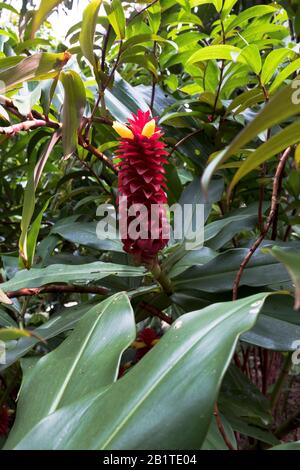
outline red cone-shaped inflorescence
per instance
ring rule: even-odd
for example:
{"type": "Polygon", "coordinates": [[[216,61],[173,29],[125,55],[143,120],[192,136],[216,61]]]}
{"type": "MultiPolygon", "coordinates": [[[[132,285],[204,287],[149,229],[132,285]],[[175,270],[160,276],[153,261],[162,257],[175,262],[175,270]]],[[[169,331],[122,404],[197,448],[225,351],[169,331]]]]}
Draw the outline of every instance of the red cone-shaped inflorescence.
{"type": "Polygon", "coordinates": [[[155,263],[159,251],[167,244],[169,236],[166,209],[165,205],[167,201],[164,163],[168,163],[165,157],[168,153],[165,149],[165,145],[160,139],[162,135],[160,128],[156,127],[155,120],[151,118],[149,111],[145,112],[138,111],[137,115],[133,115],[127,126],[114,122],[114,127],[121,137],[120,144],[117,154],[121,161],[117,165],[119,172],[118,180],[120,229],[124,250],[133,255],[137,262],[149,265],[155,263]],[[141,210],[130,212],[134,204],[137,210],[141,204],[147,211],[141,210]],[[141,223],[137,224],[137,216],[141,223]],[[136,228],[134,234],[132,227],[136,228]]]}

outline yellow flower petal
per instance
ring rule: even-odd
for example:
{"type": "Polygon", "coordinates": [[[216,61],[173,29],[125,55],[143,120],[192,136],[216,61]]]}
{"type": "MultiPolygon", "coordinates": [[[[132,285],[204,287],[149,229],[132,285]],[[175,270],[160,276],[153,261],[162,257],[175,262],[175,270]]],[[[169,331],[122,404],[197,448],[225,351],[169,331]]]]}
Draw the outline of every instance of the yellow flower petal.
{"type": "Polygon", "coordinates": [[[119,122],[115,121],[114,120],[112,128],[123,138],[132,139],[134,139],[134,136],[131,130],[125,125],[119,122]]]}
{"type": "Polygon", "coordinates": [[[154,118],[152,120],[145,124],[145,126],[144,126],[141,134],[146,137],[150,138],[155,132],[156,123],[154,118]]]}

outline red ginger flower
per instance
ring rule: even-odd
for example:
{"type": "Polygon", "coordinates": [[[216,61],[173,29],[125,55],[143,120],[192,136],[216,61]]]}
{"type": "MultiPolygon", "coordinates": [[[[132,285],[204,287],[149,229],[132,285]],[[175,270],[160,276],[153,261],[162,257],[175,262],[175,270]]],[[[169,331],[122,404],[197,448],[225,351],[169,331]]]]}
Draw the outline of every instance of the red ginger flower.
{"type": "Polygon", "coordinates": [[[128,126],[114,121],[113,127],[121,137],[119,148],[116,152],[121,161],[117,166],[119,170],[118,184],[119,196],[123,196],[119,200],[120,226],[126,219],[126,228],[121,229],[121,234],[124,250],[128,253],[132,254],[137,261],[151,266],[156,263],[157,253],[168,243],[168,225],[165,205],[167,201],[165,175],[165,170],[163,166],[167,161],[165,157],[168,153],[165,149],[165,145],[160,139],[162,135],[160,128],[156,126],[155,119],[151,118],[149,111],[145,112],[139,110],[137,115],[132,115],[132,119],[128,119],[128,126]],[[136,216],[128,215],[128,210],[134,205],[143,205],[147,210],[147,215],[141,216],[142,224],[146,223],[147,229],[137,237],[132,235],[130,228],[130,223],[136,220],[136,216]],[[156,217],[151,217],[151,210],[155,211],[156,217]],[[127,199],[125,204],[124,195],[127,199]]]}

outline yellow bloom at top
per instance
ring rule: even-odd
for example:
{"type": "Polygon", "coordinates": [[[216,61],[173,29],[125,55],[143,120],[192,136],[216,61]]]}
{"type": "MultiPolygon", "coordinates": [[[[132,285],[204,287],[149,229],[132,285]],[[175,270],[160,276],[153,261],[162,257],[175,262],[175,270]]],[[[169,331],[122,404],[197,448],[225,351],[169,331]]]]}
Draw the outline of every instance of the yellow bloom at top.
{"type": "Polygon", "coordinates": [[[134,136],[132,131],[125,125],[117,121],[114,121],[112,126],[115,131],[117,132],[120,137],[130,139],[134,139],[134,136]]]}

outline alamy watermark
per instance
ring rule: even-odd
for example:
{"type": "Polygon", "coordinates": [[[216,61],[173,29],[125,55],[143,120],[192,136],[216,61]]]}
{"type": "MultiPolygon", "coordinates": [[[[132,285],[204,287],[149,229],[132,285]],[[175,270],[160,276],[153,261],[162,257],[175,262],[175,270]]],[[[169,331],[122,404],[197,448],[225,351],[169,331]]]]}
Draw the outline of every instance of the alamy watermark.
{"type": "Polygon", "coordinates": [[[292,344],[292,349],[295,349],[292,355],[292,363],[295,365],[299,365],[300,363],[300,340],[294,340],[292,344]]]}
{"type": "Polygon", "coordinates": [[[124,195],[119,198],[119,206],[118,215],[114,206],[110,204],[103,204],[98,206],[96,214],[102,219],[97,223],[96,233],[98,238],[114,240],[119,239],[123,240],[129,238],[133,240],[141,239],[145,240],[149,239],[153,240],[160,239],[170,240],[171,236],[171,230],[173,239],[179,242],[183,242],[186,250],[192,250],[202,247],[204,242],[204,204],[187,204],[181,205],[176,203],[171,206],[163,204],[152,204],[148,207],[143,204],[132,204],[127,207],[127,199],[124,195]]]}

